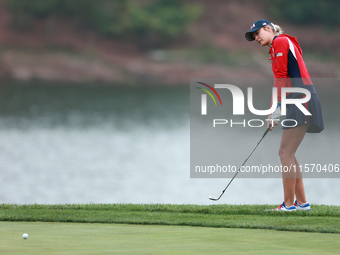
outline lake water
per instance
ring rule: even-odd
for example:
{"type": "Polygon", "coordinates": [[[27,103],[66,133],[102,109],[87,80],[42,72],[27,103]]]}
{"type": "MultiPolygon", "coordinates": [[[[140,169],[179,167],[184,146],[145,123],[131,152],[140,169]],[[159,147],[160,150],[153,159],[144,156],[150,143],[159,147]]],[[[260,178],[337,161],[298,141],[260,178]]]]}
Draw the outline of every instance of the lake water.
{"type": "MultiPolygon", "coordinates": [[[[189,87],[143,87],[88,85],[46,84],[31,83],[27,84],[6,83],[0,86],[0,203],[17,203],[21,204],[38,203],[48,204],[71,203],[165,203],[188,204],[215,204],[208,199],[209,195],[218,196],[230,179],[190,179],[190,140],[189,87]]],[[[236,178],[219,203],[238,204],[279,204],[283,201],[282,183],[281,179],[254,179],[236,178]]],[[[307,148],[317,145],[325,159],[339,164],[339,122],[334,115],[339,108],[336,102],[339,98],[332,93],[325,92],[320,94],[325,116],[326,130],[320,134],[306,138],[303,145],[307,148]]],[[[308,200],[315,204],[325,204],[340,205],[340,179],[305,179],[305,186],[308,200]]],[[[256,143],[263,132],[259,130],[259,135],[245,143],[245,151],[238,151],[236,157],[242,162],[256,143]]],[[[267,154],[265,142],[256,152],[258,159],[267,154]]],[[[281,130],[277,130],[272,136],[279,139],[281,130]]],[[[229,139],[237,139],[234,133],[229,139]]],[[[279,160],[275,150],[275,157],[279,160]]]]}

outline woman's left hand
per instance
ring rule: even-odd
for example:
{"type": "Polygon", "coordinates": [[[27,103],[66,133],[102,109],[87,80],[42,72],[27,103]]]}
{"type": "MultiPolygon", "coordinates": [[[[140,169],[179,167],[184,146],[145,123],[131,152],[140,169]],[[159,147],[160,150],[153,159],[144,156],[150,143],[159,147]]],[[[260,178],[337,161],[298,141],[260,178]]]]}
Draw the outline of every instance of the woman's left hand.
{"type": "Polygon", "coordinates": [[[269,115],[266,122],[267,122],[267,128],[271,127],[270,128],[270,131],[272,131],[274,127],[278,125],[278,122],[273,120],[272,117],[272,115],[269,115]]]}

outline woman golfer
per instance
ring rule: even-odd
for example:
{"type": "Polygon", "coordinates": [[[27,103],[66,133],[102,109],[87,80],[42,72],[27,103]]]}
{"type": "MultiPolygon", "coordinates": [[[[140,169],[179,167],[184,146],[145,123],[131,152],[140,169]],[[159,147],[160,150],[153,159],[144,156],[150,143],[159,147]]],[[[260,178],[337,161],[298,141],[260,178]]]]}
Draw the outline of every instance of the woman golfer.
{"type": "MultiPolygon", "coordinates": [[[[306,199],[303,181],[300,167],[295,155],[295,153],[303,139],[306,132],[313,133],[320,133],[324,128],[321,107],[314,87],[302,57],[302,51],[296,38],[283,33],[280,27],[266,20],[259,20],[252,24],[251,28],[244,36],[249,42],[254,40],[262,46],[269,46],[274,77],[274,85],[277,89],[278,100],[278,104],[274,113],[268,116],[267,128],[272,122],[271,130],[277,125],[281,115],[281,88],[286,87],[295,87],[307,89],[311,94],[311,99],[303,105],[312,115],[305,115],[295,104],[288,104],[287,108],[285,126],[283,129],[279,153],[282,169],[291,169],[282,173],[284,193],[284,202],[278,207],[272,210],[283,211],[310,210],[310,205],[306,199]]],[[[286,98],[294,99],[306,97],[304,93],[287,93],[286,98]]]]}

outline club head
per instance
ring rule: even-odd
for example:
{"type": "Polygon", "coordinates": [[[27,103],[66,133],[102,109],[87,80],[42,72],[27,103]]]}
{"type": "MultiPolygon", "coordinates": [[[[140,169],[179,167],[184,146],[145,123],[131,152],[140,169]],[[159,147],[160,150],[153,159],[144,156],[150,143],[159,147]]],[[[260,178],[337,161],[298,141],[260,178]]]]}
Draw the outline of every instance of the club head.
{"type": "Polygon", "coordinates": [[[214,198],[211,196],[209,196],[209,199],[213,201],[217,201],[219,199],[214,198]]]}

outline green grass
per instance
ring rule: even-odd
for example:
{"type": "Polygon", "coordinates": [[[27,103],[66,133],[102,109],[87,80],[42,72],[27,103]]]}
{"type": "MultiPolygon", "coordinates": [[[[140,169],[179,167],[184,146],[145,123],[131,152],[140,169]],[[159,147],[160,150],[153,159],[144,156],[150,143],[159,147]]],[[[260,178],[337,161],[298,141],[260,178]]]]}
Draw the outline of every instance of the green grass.
{"type": "Polygon", "coordinates": [[[338,254],[340,247],[340,235],[299,232],[288,232],[268,230],[242,229],[218,228],[208,228],[184,226],[165,226],[106,224],[53,223],[33,222],[0,222],[0,254],[24,254],[28,255],[51,254],[169,254],[287,254],[338,254]],[[26,231],[29,235],[28,239],[24,240],[21,235],[26,231]]]}
{"type": "Polygon", "coordinates": [[[219,205],[205,206],[193,205],[137,204],[113,204],[57,205],[16,205],[2,204],[0,207],[0,221],[31,221],[54,222],[97,223],[145,224],[152,225],[167,225],[233,228],[268,229],[274,230],[295,231],[330,233],[340,233],[340,206],[313,206],[312,211],[306,212],[302,211],[292,212],[273,212],[264,210],[275,207],[270,205],[219,205]]]}
{"type": "Polygon", "coordinates": [[[311,212],[282,212],[264,211],[274,207],[270,205],[213,205],[209,206],[189,205],[143,204],[91,204],[41,205],[37,204],[27,205],[1,204],[0,209],[0,254],[26,254],[30,255],[49,254],[283,254],[338,254],[340,247],[340,213],[340,206],[313,206],[311,212]],[[29,237],[26,241],[21,237],[24,232],[29,233],[29,237]],[[120,224],[102,224],[104,223],[122,223],[120,224]]]}

